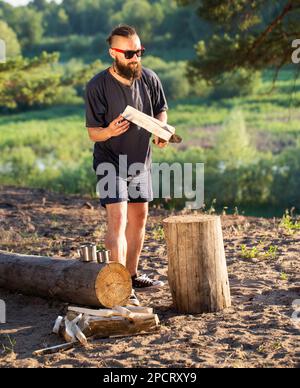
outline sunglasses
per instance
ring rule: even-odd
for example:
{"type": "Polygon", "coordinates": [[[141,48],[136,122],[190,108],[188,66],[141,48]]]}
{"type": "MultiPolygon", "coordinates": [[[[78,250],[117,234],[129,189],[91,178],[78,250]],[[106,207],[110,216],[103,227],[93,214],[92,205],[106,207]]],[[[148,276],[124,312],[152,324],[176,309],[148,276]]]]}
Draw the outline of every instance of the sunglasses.
{"type": "Polygon", "coordinates": [[[115,48],[112,48],[112,50],[114,50],[118,52],[123,53],[126,59],[130,59],[134,57],[134,55],[137,55],[137,57],[142,57],[144,55],[145,49],[143,46],[141,49],[135,51],[131,50],[123,50],[115,48]]]}

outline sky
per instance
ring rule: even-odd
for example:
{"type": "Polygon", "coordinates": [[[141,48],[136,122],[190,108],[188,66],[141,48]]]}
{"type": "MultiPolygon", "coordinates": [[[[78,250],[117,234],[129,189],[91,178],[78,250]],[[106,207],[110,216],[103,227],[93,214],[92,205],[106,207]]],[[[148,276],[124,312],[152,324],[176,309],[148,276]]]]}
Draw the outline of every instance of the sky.
{"type": "MultiPolygon", "coordinates": [[[[29,0],[2,0],[4,1],[8,3],[9,3],[14,6],[25,5],[29,3],[31,1],[29,0]]],[[[59,2],[58,0],[57,2],[59,2]]]]}
{"type": "Polygon", "coordinates": [[[12,5],[16,6],[20,5],[24,5],[28,4],[29,0],[3,0],[6,2],[11,4],[12,5]]]}

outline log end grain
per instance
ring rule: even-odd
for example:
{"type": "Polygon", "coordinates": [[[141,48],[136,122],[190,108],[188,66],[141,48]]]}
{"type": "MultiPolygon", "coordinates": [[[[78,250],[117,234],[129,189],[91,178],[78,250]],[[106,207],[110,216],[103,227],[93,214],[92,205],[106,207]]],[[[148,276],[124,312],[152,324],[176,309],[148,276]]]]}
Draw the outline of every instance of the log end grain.
{"type": "Polygon", "coordinates": [[[186,224],[195,223],[216,222],[216,219],[220,219],[220,216],[208,215],[202,214],[204,215],[192,215],[172,216],[167,218],[163,220],[163,223],[168,225],[169,224],[175,224],[182,223],[186,224]]]}
{"type": "Polygon", "coordinates": [[[124,306],[127,304],[132,291],[132,283],[130,274],[126,268],[122,265],[115,262],[111,262],[105,266],[99,273],[96,280],[96,295],[101,305],[105,307],[112,308],[116,306],[124,306]]]}

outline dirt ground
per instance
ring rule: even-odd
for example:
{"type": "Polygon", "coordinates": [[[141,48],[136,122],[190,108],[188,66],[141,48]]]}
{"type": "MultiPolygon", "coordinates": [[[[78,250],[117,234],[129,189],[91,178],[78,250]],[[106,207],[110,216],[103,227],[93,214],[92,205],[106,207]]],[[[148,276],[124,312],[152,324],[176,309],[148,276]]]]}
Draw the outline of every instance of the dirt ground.
{"type": "MultiPolygon", "coordinates": [[[[0,367],[144,367],[300,367],[300,325],[292,322],[293,301],[300,298],[300,232],[291,233],[281,227],[279,219],[248,218],[243,216],[222,216],[224,239],[233,304],[231,308],[217,314],[181,315],[174,310],[168,285],[154,293],[140,294],[140,304],[154,308],[161,322],[161,331],[152,335],[92,341],[87,348],[76,348],[62,353],[38,357],[32,357],[33,350],[62,343],[61,339],[51,333],[54,321],[66,308],[66,303],[27,296],[0,289],[0,298],[7,303],[7,324],[0,324],[0,367]],[[241,244],[246,245],[248,251],[254,247],[265,253],[271,245],[277,247],[277,253],[269,255],[262,254],[257,258],[247,258],[241,251],[241,244]]],[[[11,187],[0,187],[0,249],[19,253],[45,255],[61,257],[74,257],[79,244],[91,241],[102,241],[105,233],[105,211],[99,207],[97,201],[78,196],[65,196],[39,190],[19,189],[11,187]]],[[[140,262],[140,271],[167,282],[167,255],[161,227],[164,218],[172,214],[168,210],[151,209],[148,221],[146,239],[140,262]]]]}

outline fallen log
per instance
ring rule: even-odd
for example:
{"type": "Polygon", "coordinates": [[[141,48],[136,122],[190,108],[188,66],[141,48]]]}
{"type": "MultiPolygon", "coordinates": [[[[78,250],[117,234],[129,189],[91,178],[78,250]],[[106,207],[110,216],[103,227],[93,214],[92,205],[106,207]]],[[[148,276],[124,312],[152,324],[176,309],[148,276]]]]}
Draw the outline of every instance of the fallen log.
{"type": "Polygon", "coordinates": [[[104,263],[95,263],[97,262],[84,263],[74,259],[64,259],[41,256],[25,255],[0,251],[0,288],[17,291],[23,294],[55,298],[66,302],[93,307],[111,307],[126,305],[130,296],[132,289],[132,284],[130,274],[124,266],[116,262],[104,263]]]}

